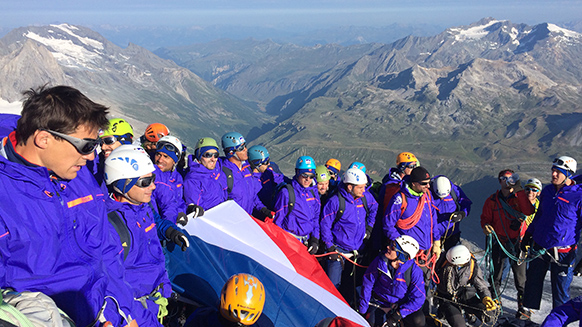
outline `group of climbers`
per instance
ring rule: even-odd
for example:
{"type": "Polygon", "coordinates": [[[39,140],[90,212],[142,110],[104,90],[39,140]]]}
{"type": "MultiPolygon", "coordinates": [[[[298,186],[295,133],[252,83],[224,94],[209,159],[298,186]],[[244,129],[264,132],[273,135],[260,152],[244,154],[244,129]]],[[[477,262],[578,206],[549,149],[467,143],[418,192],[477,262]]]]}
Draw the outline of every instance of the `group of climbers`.
{"type": "MultiPolygon", "coordinates": [[[[0,181],[7,203],[0,208],[0,259],[4,268],[0,273],[2,288],[45,292],[77,324],[89,325],[97,321],[121,326],[133,323],[151,326],[162,324],[171,287],[165,267],[161,242],[187,250],[190,241],[180,226],[223,202],[233,200],[251,216],[274,223],[302,242],[309,253],[318,256],[332,283],[353,307],[358,309],[372,326],[423,326],[433,304],[438,304],[437,314],[455,327],[479,319],[488,324],[498,306],[504,261],[509,257],[514,275],[519,319],[529,319],[533,309],[539,309],[545,271],[551,270],[554,307],[561,307],[568,299],[580,229],[580,189],[575,183],[576,160],[562,156],[552,164],[552,183],[544,188],[539,180],[530,178],[522,189],[519,176],[507,168],[497,175],[501,189],[486,200],[480,222],[491,244],[492,286],[488,286],[476,260],[466,246],[461,244],[460,222],[470,214],[472,202],[461,188],[443,175],[432,176],[411,152],[402,152],[381,182],[373,183],[363,163],[354,161],[342,175],[341,162],[332,158],[319,167],[311,156],[299,156],[292,179],[283,175],[271,160],[268,150],[259,144],[249,147],[242,134],[232,131],[221,136],[221,147],[211,136],[199,139],[192,153],[162,123],[149,124],[142,137],[136,138],[132,127],[124,118],[106,119],[107,108],[90,101],[76,89],[61,86],[27,91],[22,113],[11,134],[5,135],[0,148],[0,181]],[[355,268],[367,264],[365,272],[355,268]]],[[[257,325],[262,305],[259,300],[253,321],[216,308],[198,311],[185,325],[198,326],[202,320],[227,326],[228,322],[257,325]]],[[[240,275],[226,285],[255,281],[255,276],[240,275]]],[[[225,284],[223,295],[230,292],[225,284]]]]}

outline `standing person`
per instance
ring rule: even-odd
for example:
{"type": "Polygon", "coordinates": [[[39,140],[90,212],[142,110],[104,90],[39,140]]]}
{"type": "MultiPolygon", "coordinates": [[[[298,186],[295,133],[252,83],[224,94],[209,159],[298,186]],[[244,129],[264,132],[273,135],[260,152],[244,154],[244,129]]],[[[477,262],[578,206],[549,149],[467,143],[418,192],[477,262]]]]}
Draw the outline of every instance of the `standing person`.
{"type": "Polygon", "coordinates": [[[249,165],[246,161],[248,160],[248,149],[244,138],[240,133],[234,132],[230,132],[223,135],[221,141],[225,157],[219,158],[219,165],[224,173],[223,178],[227,184],[227,193],[228,199],[232,199],[248,213],[252,215],[254,211],[259,212],[265,216],[272,218],[271,212],[260,200],[258,196],[261,187],[259,182],[254,178],[249,165]]]}
{"type": "Polygon", "coordinates": [[[447,251],[446,255],[437,261],[436,273],[440,281],[437,285],[438,305],[439,315],[444,316],[451,327],[465,327],[466,323],[462,313],[464,310],[466,316],[469,316],[469,323],[474,323],[477,316],[482,321],[486,323],[490,322],[492,317],[485,312],[496,309],[496,305],[492,298],[487,284],[477,261],[466,246],[460,244],[452,247],[447,251]]]}
{"type": "Polygon", "coordinates": [[[520,233],[520,237],[523,238],[528,227],[532,222],[539,207],[539,196],[542,189],[542,184],[540,180],[536,178],[531,178],[525,183],[524,190],[526,193],[530,202],[534,207],[534,213],[526,217],[525,222],[521,227],[520,233]]]}
{"type": "Polygon", "coordinates": [[[219,156],[219,148],[217,142],[213,139],[209,137],[205,137],[198,140],[194,153],[194,160],[190,160],[189,170],[184,180],[184,198],[187,203],[192,203],[202,207],[205,211],[227,200],[227,190],[226,179],[222,178],[224,174],[217,163],[219,156]]]}
{"type": "Polygon", "coordinates": [[[133,287],[133,297],[143,303],[146,308],[155,316],[161,319],[167,314],[165,299],[171,297],[172,289],[165,266],[165,259],[160,243],[160,239],[172,240],[184,250],[188,245],[188,239],[176,226],[168,221],[162,220],[149,203],[153,192],[156,187],[154,182],[156,178],[154,166],[145,150],[139,147],[131,145],[125,145],[114,150],[111,155],[105,162],[105,170],[106,182],[112,189],[111,200],[106,201],[109,213],[108,218],[115,228],[125,228],[129,239],[124,239],[122,231],[118,231],[124,250],[124,263],[126,280],[133,287]]]}
{"type": "Polygon", "coordinates": [[[407,327],[422,327],[426,325],[425,317],[421,309],[426,297],[423,272],[416,264],[414,259],[419,251],[419,245],[413,237],[403,235],[398,237],[388,245],[384,253],[377,256],[368,267],[364,276],[360,296],[358,311],[363,314],[372,327],[386,326],[393,327],[401,325],[407,327]]]}
{"type": "Polygon", "coordinates": [[[265,147],[258,145],[250,147],[248,151],[249,163],[254,176],[259,182],[261,186],[258,196],[262,203],[270,210],[274,209],[274,201],[277,185],[284,182],[285,176],[276,172],[275,172],[270,165],[270,158],[269,153],[265,147]]]}
{"type": "Polygon", "coordinates": [[[451,248],[459,243],[461,234],[460,227],[460,221],[470,214],[472,202],[463,191],[460,187],[450,181],[446,176],[439,175],[431,180],[431,191],[433,195],[433,203],[436,207],[438,216],[437,222],[441,223],[445,223],[446,229],[444,233],[442,241],[444,246],[444,250],[447,251],[451,248]]]}
{"type": "Polygon", "coordinates": [[[369,190],[373,182],[373,180],[366,172],[366,167],[363,163],[359,162],[352,162],[348,168],[348,169],[355,168],[362,170],[366,175],[367,179],[366,190],[369,190]]]}
{"type": "Polygon", "coordinates": [[[273,222],[280,227],[291,234],[307,246],[308,250],[312,255],[318,252],[320,233],[319,226],[319,221],[321,205],[316,186],[313,183],[316,168],[315,161],[310,156],[302,156],[297,159],[295,167],[295,175],[291,183],[281,188],[276,197],[275,206],[275,213],[273,222]]]}
{"type": "MultiPolygon", "coordinates": [[[[320,223],[321,239],[326,247],[326,252],[339,252],[355,260],[358,256],[358,251],[362,251],[364,242],[370,238],[378,206],[374,198],[370,195],[366,196],[367,177],[363,171],[357,168],[351,168],[346,171],[339,186],[339,190],[327,203],[323,210],[320,223]]],[[[349,277],[355,273],[355,266],[350,270],[344,270],[345,264],[345,257],[334,254],[328,258],[326,271],[331,281],[349,302],[355,285],[349,277]]]]}
{"type": "Polygon", "coordinates": [[[553,308],[560,306],[569,300],[570,295],[569,290],[573,275],[573,267],[576,257],[576,250],[582,226],[582,187],[574,184],[571,178],[576,171],[577,165],[576,160],[567,156],[555,158],[552,165],[551,184],[546,186],[541,192],[539,208],[535,218],[528,228],[522,242],[522,250],[533,241],[533,248],[538,249],[542,248],[546,250],[545,254],[531,261],[527,270],[527,279],[525,287],[524,306],[531,309],[539,309],[543,290],[544,279],[548,269],[550,270],[553,302],[553,308]]]}
{"type": "Polygon", "coordinates": [[[157,143],[161,138],[165,136],[170,135],[170,131],[164,124],[158,123],[152,123],[146,127],[144,134],[140,137],[140,141],[142,146],[154,161],[155,152],[157,143]]]}
{"type": "MultiPolygon", "coordinates": [[[[526,216],[534,213],[534,208],[530,202],[522,187],[518,176],[511,169],[504,169],[498,173],[498,181],[500,185],[500,189],[486,200],[484,204],[481,216],[481,225],[485,234],[488,235],[495,232],[502,246],[515,256],[519,256],[520,234],[520,229],[526,216]]],[[[494,238],[492,244],[491,260],[493,261],[493,283],[491,293],[497,299],[500,295],[500,289],[505,260],[508,256],[501,248],[500,244],[494,238]]],[[[519,265],[515,260],[509,260],[514,277],[514,282],[517,293],[518,310],[516,317],[521,319],[528,314],[523,307],[523,295],[526,278],[526,265],[519,265]]]]}
{"type": "Polygon", "coordinates": [[[87,161],[94,159],[94,150],[99,145],[98,130],[108,128],[107,108],[92,101],[76,89],[66,86],[47,87],[26,91],[22,112],[15,131],[11,132],[0,144],[0,197],[3,201],[0,210],[0,285],[19,291],[42,292],[50,296],[61,309],[79,326],[87,326],[100,316],[118,326],[128,324],[133,317],[140,326],[157,325],[156,319],[138,302],[133,300],[130,286],[125,282],[122,261],[122,249],[107,218],[104,195],[91,173],[85,166],[87,161]],[[109,297],[115,299],[121,308],[119,312],[109,297]],[[100,310],[107,303],[101,316],[100,310]],[[118,313],[123,312],[127,319],[118,313]]]}
{"type": "Polygon", "coordinates": [[[333,192],[330,188],[330,182],[331,176],[328,169],[323,165],[321,165],[316,167],[315,173],[316,177],[317,188],[320,198],[322,210],[326,204],[333,192]]]}
{"type": "Polygon", "coordinates": [[[330,158],[325,164],[326,168],[329,170],[330,176],[330,183],[331,187],[335,187],[341,182],[341,178],[340,174],[341,170],[341,163],[338,159],[330,158]]]}

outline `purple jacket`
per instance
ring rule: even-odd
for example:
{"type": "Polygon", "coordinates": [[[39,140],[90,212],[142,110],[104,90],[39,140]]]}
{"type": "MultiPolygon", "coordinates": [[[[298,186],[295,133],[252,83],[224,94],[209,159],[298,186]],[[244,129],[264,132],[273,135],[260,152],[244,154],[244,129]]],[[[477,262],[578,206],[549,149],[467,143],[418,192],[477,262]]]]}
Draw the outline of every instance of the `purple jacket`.
{"type": "Polygon", "coordinates": [[[378,205],[372,195],[367,191],[364,194],[367,200],[368,208],[370,212],[366,218],[366,210],[361,198],[354,200],[353,196],[347,192],[342,182],[339,189],[339,193],[330,198],[330,199],[324,207],[320,223],[321,239],[329,249],[333,244],[347,251],[358,250],[362,245],[366,230],[366,226],[374,227],[374,224],[378,205]],[[341,219],[334,224],[339,208],[339,195],[345,199],[345,209],[341,219]]]}
{"type": "Polygon", "coordinates": [[[193,203],[202,206],[205,211],[227,200],[226,181],[223,177],[224,173],[220,169],[219,165],[217,164],[214,170],[210,170],[197,162],[192,162],[184,180],[184,198],[187,204],[193,203]]]}
{"type": "MultiPolygon", "coordinates": [[[[106,200],[107,209],[109,212],[114,211],[124,220],[131,234],[131,248],[124,262],[125,272],[125,279],[133,288],[133,294],[134,298],[139,298],[150,293],[160,285],[159,292],[166,298],[170,297],[172,289],[165,266],[165,259],[157,232],[157,227],[155,221],[155,215],[149,204],[134,205],[127,203],[118,202],[110,198],[106,200]]],[[[158,310],[158,305],[148,300],[148,309],[153,313],[157,314],[158,310]]]]}
{"type": "MultiPolygon", "coordinates": [[[[248,213],[252,215],[254,209],[259,210],[266,206],[260,201],[257,194],[259,193],[261,186],[252,173],[248,163],[244,162],[241,169],[236,165],[224,157],[220,157],[218,161],[217,165],[226,167],[232,171],[233,179],[233,185],[231,193],[227,194],[228,198],[233,200],[238,204],[248,213]]],[[[222,184],[227,185],[227,179],[226,174],[221,174],[222,184]]]]}
{"type": "MultiPolygon", "coordinates": [[[[123,311],[130,314],[141,325],[159,325],[154,316],[133,299],[130,286],[124,281],[121,248],[114,229],[107,220],[103,194],[89,170],[85,166],[80,170],[76,178],[68,181],[51,178],[46,168],[26,165],[10,161],[5,156],[13,147],[5,137],[0,148],[0,198],[2,202],[0,209],[0,264],[3,268],[0,272],[0,288],[12,287],[17,291],[36,291],[45,293],[80,326],[86,326],[96,318],[106,295],[113,296],[120,304],[123,311]]],[[[104,316],[116,326],[121,325],[121,318],[109,300],[104,316]]]]}
{"type": "Polygon", "coordinates": [[[440,239],[443,234],[446,227],[446,222],[437,223],[437,213],[435,208],[432,203],[432,196],[430,192],[427,192],[428,200],[425,204],[422,210],[421,216],[416,225],[409,229],[402,229],[397,227],[396,224],[401,218],[409,218],[415,211],[421,197],[413,195],[407,187],[407,183],[403,183],[400,191],[394,195],[388,205],[384,219],[383,229],[385,234],[389,240],[393,240],[402,235],[408,235],[414,238],[418,241],[421,250],[426,250],[431,249],[433,241],[440,239]],[[406,197],[406,207],[402,212],[402,206],[403,200],[402,195],[406,197]]]}
{"type": "Polygon", "coordinates": [[[261,186],[258,196],[262,203],[268,208],[272,210],[274,209],[275,195],[276,190],[278,185],[283,182],[285,178],[284,175],[274,172],[272,168],[270,167],[262,173],[253,173],[253,176],[260,182],[261,186]]]}
{"type": "MultiPolygon", "coordinates": [[[[450,214],[457,211],[457,206],[451,194],[442,199],[433,194],[433,203],[436,208],[438,217],[437,220],[440,223],[445,222],[446,233],[448,236],[460,233],[460,223],[449,223],[450,214]]],[[[468,216],[471,208],[472,202],[458,185],[452,184],[452,190],[454,190],[457,196],[457,201],[459,205],[459,210],[464,211],[466,216],[468,216]]],[[[442,175],[440,175],[433,177],[436,178],[442,175]]]]}
{"type": "Polygon", "coordinates": [[[186,204],[183,198],[183,181],[181,175],[176,171],[163,172],[154,164],[155,169],[154,173],[156,176],[155,184],[156,188],[152,194],[152,202],[162,218],[175,223],[179,212],[186,212],[186,204]]]}
{"type": "Polygon", "coordinates": [[[388,269],[388,261],[384,254],[379,254],[367,268],[363,278],[363,282],[360,293],[359,313],[363,313],[367,312],[370,300],[373,292],[376,298],[382,306],[387,307],[391,304],[398,304],[400,313],[404,317],[420,309],[426,298],[423,272],[417,265],[414,260],[409,260],[402,264],[392,275],[393,269],[388,269]],[[410,268],[410,281],[405,281],[405,272],[410,268]]]}
{"type": "Polygon", "coordinates": [[[570,246],[578,243],[582,226],[582,185],[563,186],[557,193],[554,185],[551,184],[544,187],[540,195],[540,200],[538,210],[534,219],[528,228],[528,232],[533,233],[533,240],[538,244],[547,249],[555,247],[570,246]]]}
{"type": "Polygon", "coordinates": [[[571,322],[579,321],[578,325],[582,327],[582,296],[578,296],[557,307],[553,309],[550,313],[545,319],[541,325],[541,327],[557,327],[568,326],[571,322]]]}
{"type": "Polygon", "coordinates": [[[316,186],[312,186],[305,188],[298,183],[294,178],[291,183],[294,190],[296,199],[294,208],[289,215],[289,217],[286,217],[288,211],[289,195],[287,188],[283,187],[277,195],[275,205],[276,211],[273,222],[285,230],[298,236],[306,236],[310,235],[319,239],[320,235],[319,230],[320,202],[316,186]]]}

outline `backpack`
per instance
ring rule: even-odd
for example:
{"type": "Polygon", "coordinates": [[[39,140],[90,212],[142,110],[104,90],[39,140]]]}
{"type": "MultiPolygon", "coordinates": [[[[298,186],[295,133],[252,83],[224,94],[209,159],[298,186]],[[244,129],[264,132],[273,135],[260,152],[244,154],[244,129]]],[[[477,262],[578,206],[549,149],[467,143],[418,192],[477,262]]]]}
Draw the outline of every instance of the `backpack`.
{"type": "Polygon", "coordinates": [[[131,235],[124,218],[122,219],[117,211],[113,211],[108,213],[108,221],[112,224],[118,235],[120,239],[124,254],[124,260],[126,259],[131,248],[131,235]]]}
{"type": "Polygon", "coordinates": [[[223,165],[222,167],[221,165],[221,170],[225,173],[227,180],[227,192],[228,196],[227,199],[232,201],[231,194],[233,187],[234,182],[233,181],[233,173],[231,169],[223,165]]]}
{"type": "MultiPolygon", "coordinates": [[[[335,225],[342,217],[345,211],[346,201],[346,200],[343,195],[342,195],[338,193],[339,207],[334,220],[332,223],[331,227],[332,231],[335,225]]],[[[366,212],[365,220],[366,218],[366,221],[369,216],[370,212],[367,201],[365,195],[361,198],[366,212]]]]}
{"type": "Polygon", "coordinates": [[[376,200],[377,201],[379,201],[380,194],[380,190],[383,185],[382,182],[378,181],[376,181],[372,183],[368,190],[376,200]]]}

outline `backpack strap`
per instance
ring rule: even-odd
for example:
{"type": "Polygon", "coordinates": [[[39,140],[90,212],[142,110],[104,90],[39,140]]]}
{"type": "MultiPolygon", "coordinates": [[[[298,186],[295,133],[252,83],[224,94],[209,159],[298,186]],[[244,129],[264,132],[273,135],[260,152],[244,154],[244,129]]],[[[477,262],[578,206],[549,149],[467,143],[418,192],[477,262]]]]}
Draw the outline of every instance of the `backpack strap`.
{"type": "Polygon", "coordinates": [[[333,222],[332,223],[331,227],[332,231],[337,222],[342,218],[345,211],[345,199],[339,192],[337,195],[338,199],[338,203],[339,207],[337,213],[336,211],[336,216],[333,222]]]}
{"type": "Polygon", "coordinates": [[[113,211],[108,213],[108,220],[113,226],[119,236],[123,248],[124,256],[124,260],[126,259],[131,248],[131,235],[128,227],[127,226],[124,218],[122,219],[117,211],[113,211]]]}
{"type": "Polygon", "coordinates": [[[287,189],[288,193],[289,200],[287,214],[286,213],[286,217],[287,219],[292,211],[293,211],[295,203],[296,203],[296,197],[294,189],[292,185],[290,184],[285,184],[285,188],[287,189]]]}
{"type": "Polygon", "coordinates": [[[460,209],[460,205],[458,200],[458,196],[454,188],[455,187],[451,187],[451,189],[450,194],[452,198],[455,203],[456,207],[456,211],[459,211],[460,209]]]}
{"type": "Polygon", "coordinates": [[[367,220],[368,216],[369,218],[370,212],[368,205],[367,199],[364,194],[362,198],[361,197],[363,205],[366,212],[366,214],[365,219],[367,220]]]}
{"type": "Polygon", "coordinates": [[[228,199],[231,200],[231,194],[233,187],[233,173],[231,169],[223,165],[222,167],[221,165],[221,170],[225,173],[227,180],[227,189],[228,199]]]}

